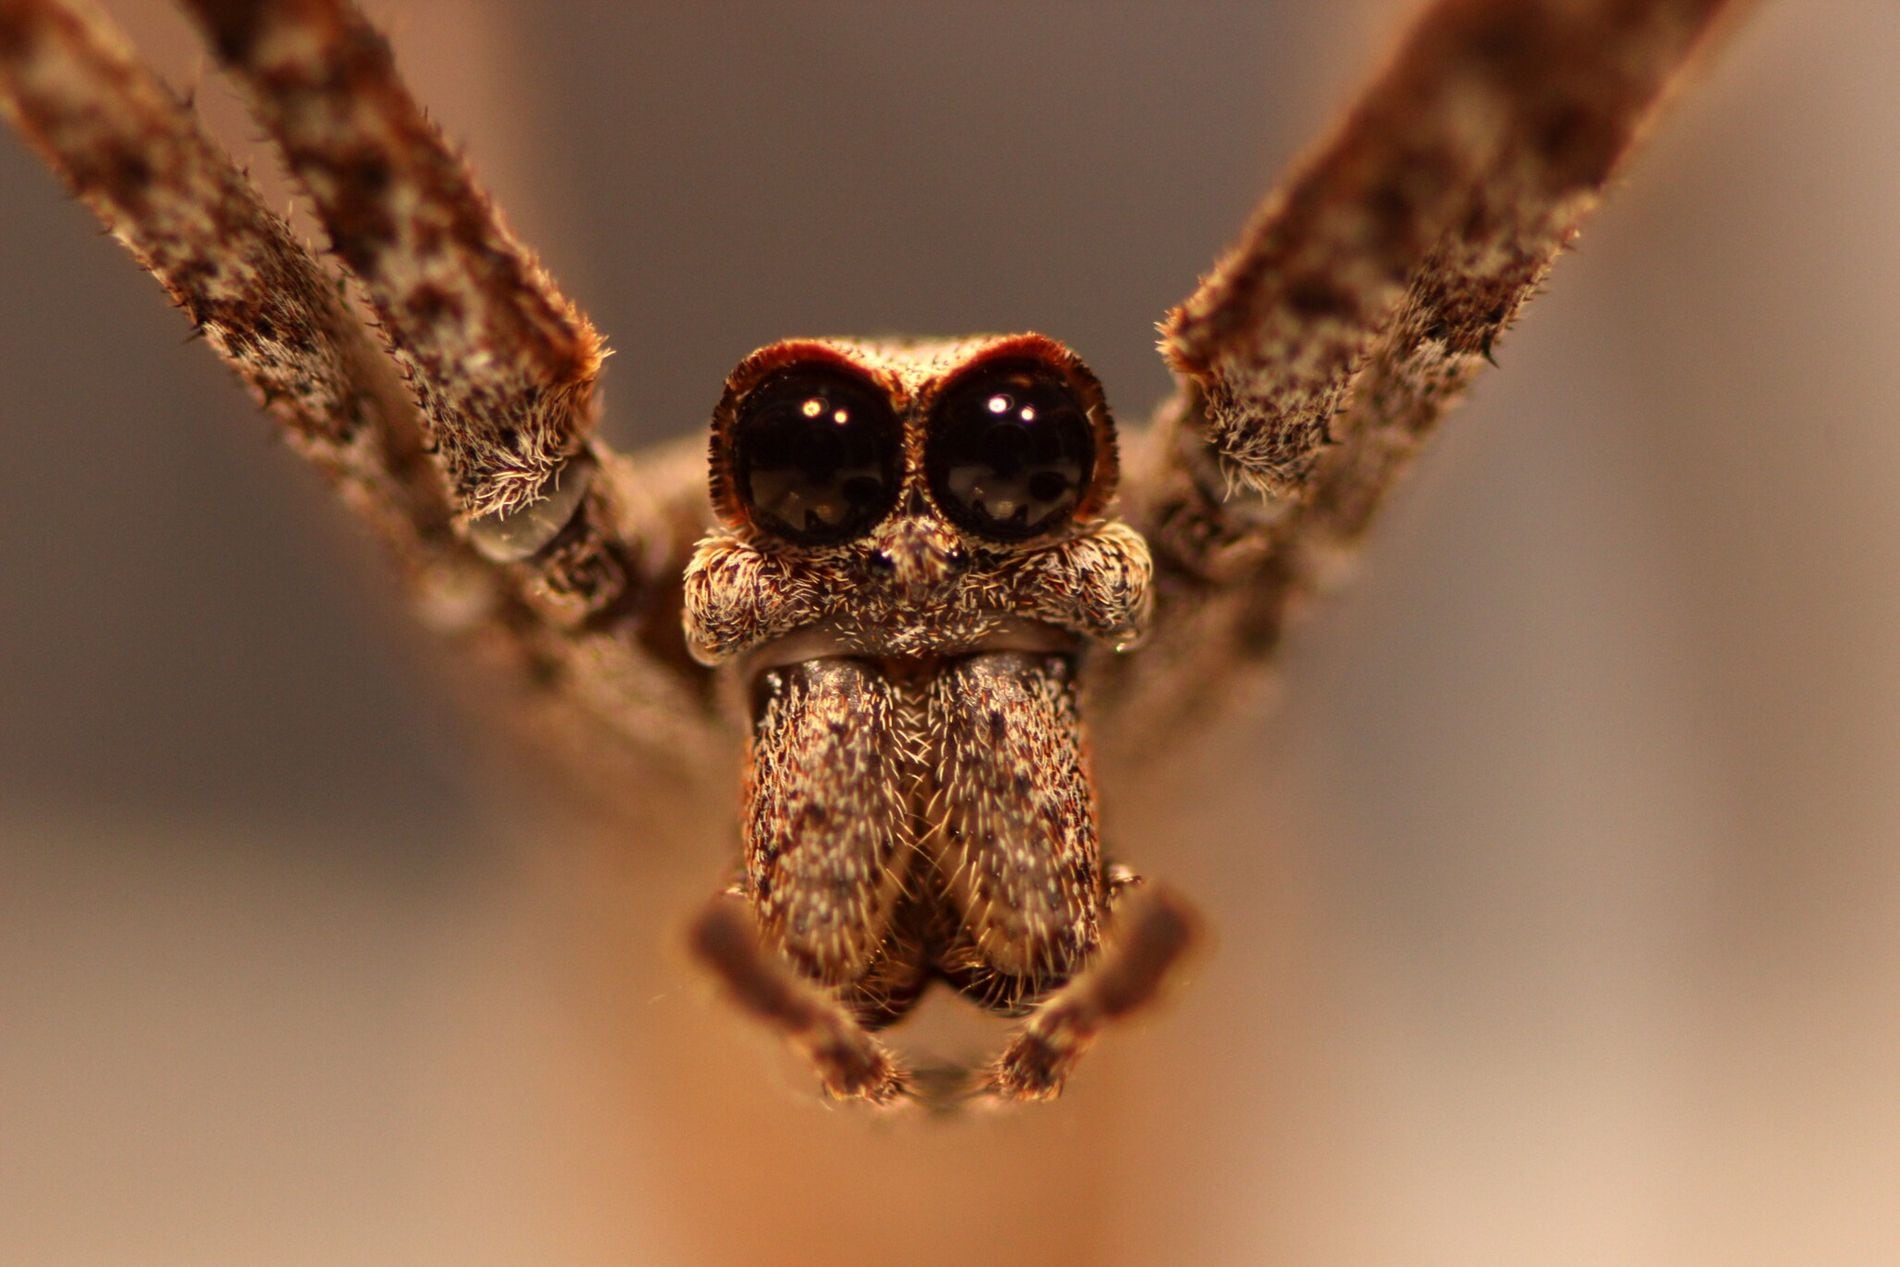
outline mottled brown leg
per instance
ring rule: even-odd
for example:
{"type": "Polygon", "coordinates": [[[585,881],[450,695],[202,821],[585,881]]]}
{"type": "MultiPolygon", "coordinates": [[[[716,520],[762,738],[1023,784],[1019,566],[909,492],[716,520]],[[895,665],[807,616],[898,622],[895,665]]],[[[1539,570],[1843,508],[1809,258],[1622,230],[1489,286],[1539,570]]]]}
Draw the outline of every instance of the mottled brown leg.
{"type": "Polygon", "coordinates": [[[1142,451],[1131,454],[1132,519],[1150,540],[1157,570],[1158,635],[1131,665],[1107,664],[1103,704],[1142,694],[1138,730],[1162,730],[1205,711],[1230,687],[1227,665],[1271,656],[1290,613],[1334,573],[1421,442],[1489,360],[1494,341],[1536,291],[1647,127],[1674,81],[1724,17],[1747,7],[1737,0],[1437,0],[1423,14],[1338,126],[1259,207],[1237,243],[1163,325],[1162,349],[1183,383],[1142,451]]]}
{"type": "Polygon", "coordinates": [[[420,430],[414,407],[380,350],[340,298],[337,282],[261,197],[232,160],[208,137],[191,111],[133,53],[121,33],[90,5],[52,0],[0,0],[0,111],[165,289],[209,347],[242,378],[297,451],[323,471],[347,503],[370,522],[407,568],[456,567],[464,549],[447,529],[453,510],[429,464],[413,460],[420,430]]]}
{"type": "Polygon", "coordinates": [[[354,271],[380,316],[374,333],[343,298],[340,276],[301,241],[105,17],[84,0],[0,0],[0,116],[5,116],[162,284],[210,347],[242,377],[293,447],[326,475],[340,497],[388,547],[424,621],[519,691],[489,694],[497,711],[587,772],[611,768],[621,740],[685,774],[718,744],[704,670],[687,660],[678,635],[678,577],[706,521],[703,444],[629,463],[588,438],[599,341],[515,241],[401,86],[383,43],[350,8],[323,0],[197,5],[223,54],[257,94],[259,107],[330,228],[335,255],[354,271]]]}
{"type": "Polygon", "coordinates": [[[473,516],[518,511],[537,501],[592,424],[601,340],[587,321],[508,231],[468,170],[401,83],[387,44],[354,7],[340,0],[193,0],[185,6],[201,21],[220,60],[247,90],[252,106],[318,210],[336,254],[360,282],[423,411],[458,502],[473,516]]]}
{"type": "Polygon", "coordinates": [[[595,329],[512,233],[464,163],[406,89],[386,41],[347,0],[187,0],[223,64],[245,89],[254,113],[278,145],[330,236],[333,252],[358,281],[415,399],[473,545],[496,562],[524,564],[531,599],[547,601],[546,615],[563,624],[671,612],[670,589],[684,565],[681,546],[664,523],[643,522],[627,492],[598,470],[614,459],[591,434],[599,408],[595,386],[604,351],[595,329]]]}
{"type": "Polygon", "coordinates": [[[1070,982],[1041,1003],[991,1066],[979,1075],[975,1093],[999,1101],[1048,1100],[1058,1096],[1076,1063],[1105,1027],[1134,1013],[1154,999],[1196,938],[1197,917],[1184,900],[1164,888],[1150,886],[1129,896],[1111,926],[1105,951],[1070,982]]]}
{"type": "Polygon", "coordinates": [[[830,1097],[855,1100],[890,1106],[911,1096],[911,1078],[889,1051],[836,1001],[794,973],[784,961],[761,946],[751,914],[738,894],[728,892],[715,899],[690,929],[690,947],[697,960],[721,981],[735,1003],[745,1012],[781,1033],[811,1063],[830,1097]]]}

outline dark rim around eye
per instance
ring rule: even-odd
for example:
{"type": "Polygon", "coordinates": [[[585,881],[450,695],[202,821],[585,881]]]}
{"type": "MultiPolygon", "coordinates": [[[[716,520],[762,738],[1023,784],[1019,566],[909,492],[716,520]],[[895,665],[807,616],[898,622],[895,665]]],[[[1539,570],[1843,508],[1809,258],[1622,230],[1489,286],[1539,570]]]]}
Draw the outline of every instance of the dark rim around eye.
{"type": "Polygon", "coordinates": [[[1048,533],[1068,522],[1090,488],[1096,462],[1096,437],[1085,407],[1066,378],[1045,365],[1021,363],[982,367],[950,386],[933,409],[926,454],[926,472],[933,496],[947,517],[964,529],[993,540],[1020,542],[1048,533]]]}
{"type": "Polygon", "coordinates": [[[901,430],[884,393],[874,385],[845,371],[827,366],[795,366],[777,372],[745,395],[737,407],[732,443],[731,466],[736,493],[756,528],[795,544],[813,546],[841,544],[861,536],[887,515],[896,501],[901,475],[901,430]]]}

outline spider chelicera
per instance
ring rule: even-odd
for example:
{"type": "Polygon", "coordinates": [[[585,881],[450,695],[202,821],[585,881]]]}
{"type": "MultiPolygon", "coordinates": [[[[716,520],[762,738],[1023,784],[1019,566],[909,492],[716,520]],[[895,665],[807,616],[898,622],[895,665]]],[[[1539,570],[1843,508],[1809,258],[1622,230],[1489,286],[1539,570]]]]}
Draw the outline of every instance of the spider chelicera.
{"type": "Polygon", "coordinates": [[[834,1096],[871,1100],[1053,1097],[1100,1029],[1149,1000],[1193,939],[1188,905],[1103,857],[1091,774],[1089,728],[1169,735],[1276,645],[1293,602],[1314,591],[1573,235],[1673,76],[1726,6],[1718,0],[1630,4],[1444,0],[1424,14],[1355,108],[1258,210],[1237,243],[1163,325],[1162,349],[1181,386],[1151,425],[1119,436],[1102,387],[1074,351],[1035,333],[930,341],[787,340],[759,350],[733,371],[712,420],[710,501],[702,451],[618,457],[593,438],[601,339],[506,229],[398,79],[386,45],[355,10],[335,0],[193,0],[188,6],[309,198],[375,326],[339,300],[333,271],[298,242],[182,106],[89,9],[50,0],[0,2],[0,88],[15,123],[152,273],[389,550],[418,592],[459,596],[434,606],[445,632],[534,685],[538,706],[687,762],[736,722],[746,735],[741,867],[693,929],[693,948],[743,1006],[789,1036],[834,1096]],[[1022,1022],[999,1055],[978,1067],[920,1079],[875,1036],[936,982],[1022,1022]]]}

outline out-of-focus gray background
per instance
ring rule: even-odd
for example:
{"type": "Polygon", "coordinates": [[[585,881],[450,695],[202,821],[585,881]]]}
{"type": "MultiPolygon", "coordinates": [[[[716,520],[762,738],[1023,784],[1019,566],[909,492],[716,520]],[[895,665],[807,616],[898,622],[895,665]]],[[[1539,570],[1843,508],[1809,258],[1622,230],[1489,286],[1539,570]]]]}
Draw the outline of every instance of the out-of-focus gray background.
{"type": "MultiPolygon", "coordinates": [[[[680,921],[725,863],[724,806],[708,806],[704,848],[655,856],[633,832],[608,840],[481,761],[371,560],[157,291],[10,137],[0,149],[0,1260],[23,1263],[683,1262],[1893,1263],[1900,1233],[1900,387],[1893,296],[1900,291],[1899,10],[1874,0],[1768,5],[1674,113],[1393,509],[1355,587],[1295,640],[1276,712],[1228,725],[1184,788],[1113,788],[1111,835],[1124,857],[1200,896],[1219,939],[1169,1011],[1104,1044],[1060,1106],[990,1121],[889,1125],[816,1105],[798,1068],[711,997],[673,950],[680,921]]],[[[1150,330],[1382,48],[1395,4],[943,4],[473,5],[382,2],[411,80],[613,344],[610,435],[626,443],[699,426],[731,362],[781,334],[1039,328],[1073,343],[1133,418],[1166,391],[1150,330]]],[[[163,6],[121,2],[114,10],[239,145],[251,129],[163,6]]]]}

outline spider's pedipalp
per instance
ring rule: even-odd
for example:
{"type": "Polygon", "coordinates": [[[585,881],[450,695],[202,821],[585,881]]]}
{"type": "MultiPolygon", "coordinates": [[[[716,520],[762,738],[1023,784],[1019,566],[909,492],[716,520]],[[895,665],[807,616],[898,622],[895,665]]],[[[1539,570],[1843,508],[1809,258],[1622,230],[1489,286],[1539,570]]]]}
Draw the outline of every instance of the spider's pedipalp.
{"type": "Polygon", "coordinates": [[[828,1094],[837,1099],[858,1099],[874,1105],[896,1105],[912,1096],[912,1079],[884,1045],[819,988],[794,973],[786,962],[760,945],[752,916],[737,894],[720,894],[692,924],[688,945],[695,958],[719,981],[739,1008],[776,1030],[811,1062],[828,1094]]]}
{"type": "Polygon", "coordinates": [[[1199,918],[1184,900],[1164,887],[1150,886],[1119,904],[1106,949],[1069,983],[1039,1004],[996,1060],[977,1076],[971,1093],[1001,1102],[1052,1099],[1060,1094],[1072,1069],[1103,1029],[1138,1012],[1157,999],[1192,949],[1198,936],[1199,918]]]}
{"type": "MultiPolygon", "coordinates": [[[[1569,242],[1681,70],[1737,0],[1441,0],[1426,12],[1338,128],[1255,213],[1239,242],[1163,325],[1162,351],[1184,382],[1141,459],[1133,518],[1152,543],[1165,606],[1154,654],[1197,664],[1265,658],[1276,648],[1289,606],[1321,584],[1329,560],[1354,542],[1426,433],[1490,357],[1493,344],[1569,242]]],[[[1206,700],[1194,693],[1159,703],[1178,717],[1206,700]]],[[[1197,672],[1212,691],[1224,690],[1220,673],[1197,672]]]]}

